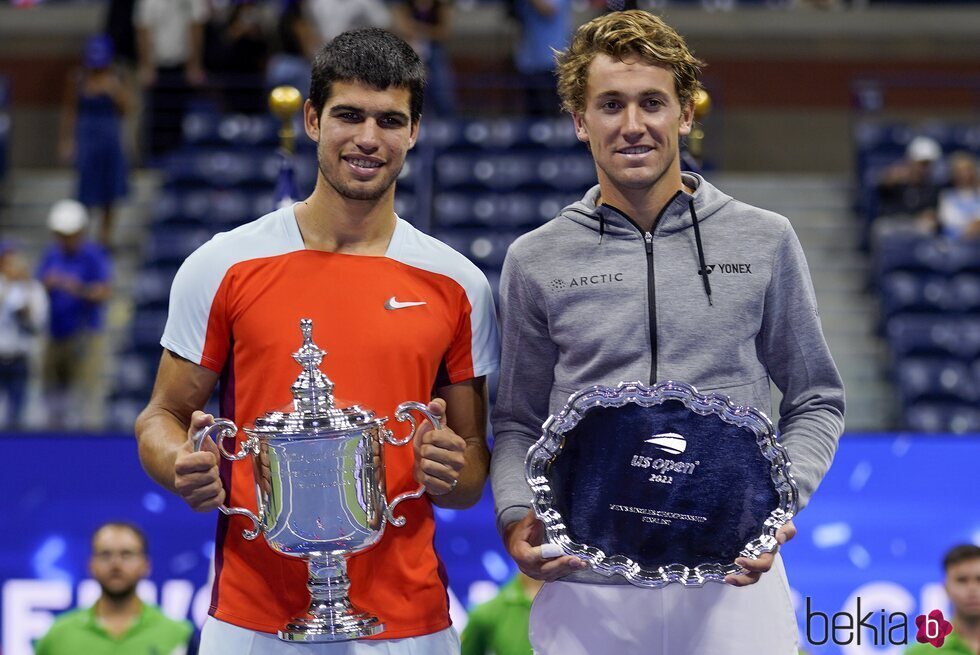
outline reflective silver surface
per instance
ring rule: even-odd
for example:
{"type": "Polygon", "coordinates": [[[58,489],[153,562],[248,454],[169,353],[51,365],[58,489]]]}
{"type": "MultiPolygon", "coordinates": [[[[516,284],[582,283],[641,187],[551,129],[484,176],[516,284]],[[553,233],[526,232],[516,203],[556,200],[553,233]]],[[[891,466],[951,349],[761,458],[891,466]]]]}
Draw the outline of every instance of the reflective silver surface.
{"type": "Polygon", "coordinates": [[[245,508],[218,508],[227,515],[242,515],[253,521],[253,529],[243,531],[244,538],[251,540],[261,531],[270,547],[280,553],[308,560],[311,603],[307,616],[294,618],[278,633],[284,641],[327,642],[360,638],[380,633],[384,627],[376,618],[351,605],[348,593],[350,581],[346,573],[346,557],[379,542],[387,522],[399,527],[405,524],[405,517],[394,517],[393,510],[401,501],[422,496],[424,486],[387,502],[385,490],[384,441],[399,447],[410,443],[418,425],[409,411],[419,411],[438,429],[440,424],[423,403],[407,402],[396,407],[396,420],[412,422],[412,433],[398,441],[384,425],[388,419],[357,405],[343,409],[334,406],[333,384],[319,368],[325,353],[312,342],[312,321],[303,318],[300,323],[304,345],[293,355],[303,370],[291,388],[294,399],[291,411],[270,412],[243,429],[247,437],[235,454],[225,449],[225,440],[238,433],[234,423],[221,418],[194,436],[195,448],[199,450],[206,437],[213,435],[222,456],[232,461],[252,457],[258,515],[245,508]]]}
{"type": "MultiPolygon", "coordinates": [[[[797,511],[798,493],[785,449],[777,441],[774,429],[768,417],[756,408],[734,405],[727,396],[719,394],[702,395],[692,386],[681,382],[667,381],[650,387],[638,382],[620,384],[616,387],[592,386],[573,394],[563,409],[545,421],[542,436],[529,451],[525,463],[526,477],[534,495],[533,508],[545,527],[545,541],[559,545],[565,554],[577,556],[590,564],[592,570],[607,576],[621,574],[632,584],[643,587],[660,587],[674,582],[689,586],[700,586],[709,581],[722,582],[727,575],[742,571],[734,562],[726,566],[712,563],[692,566],[677,564],[646,568],[623,553],[606,553],[592,545],[575,542],[568,533],[566,521],[557,509],[552,465],[562,454],[567,435],[593,407],[615,408],[633,404],[643,407],[654,407],[668,400],[679,401],[690,411],[702,416],[715,415],[725,422],[750,431],[762,455],[769,463],[769,470],[778,503],[766,519],[760,535],[746,543],[739,556],[755,558],[776,548],[775,534],[797,511]]],[[[623,483],[611,478],[606,483],[613,485],[623,483]]]]}

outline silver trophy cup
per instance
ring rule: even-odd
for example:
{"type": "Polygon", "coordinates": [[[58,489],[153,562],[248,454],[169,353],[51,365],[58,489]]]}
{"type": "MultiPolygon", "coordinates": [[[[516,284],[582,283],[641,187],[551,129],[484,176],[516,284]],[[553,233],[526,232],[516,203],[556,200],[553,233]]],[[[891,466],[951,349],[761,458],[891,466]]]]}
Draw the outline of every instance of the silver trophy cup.
{"type": "Polygon", "coordinates": [[[302,319],[303,346],[292,356],[304,369],[291,388],[294,399],[291,410],[270,412],[243,429],[247,436],[236,453],[225,449],[225,441],[234,439],[239,429],[229,420],[219,419],[193,436],[195,450],[199,450],[207,437],[213,437],[221,456],[233,461],[252,458],[258,514],[241,507],[219,507],[224,514],[245,516],[253,522],[253,529],[242,531],[245,539],[252,540],[262,533],[270,547],[281,554],[307,559],[309,570],[308,587],[312,598],[307,616],[291,619],[277,634],[284,641],[311,642],[335,642],[379,634],[385,627],[377,618],[353,606],[348,595],[350,584],[346,571],[346,558],[379,542],[387,522],[401,528],[406,518],[394,516],[394,510],[402,501],[423,496],[424,486],[388,501],[385,491],[384,442],[403,447],[414,437],[418,426],[410,410],[423,414],[437,430],[442,426],[422,402],[404,402],[396,408],[395,419],[412,423],[411,433],[403,439],[395,439],[391,431],[383,427],[387,420],[360,406],[334,407],[333,384],[319,367],[325,353],[312,342],[312,320],[302,319]]]}

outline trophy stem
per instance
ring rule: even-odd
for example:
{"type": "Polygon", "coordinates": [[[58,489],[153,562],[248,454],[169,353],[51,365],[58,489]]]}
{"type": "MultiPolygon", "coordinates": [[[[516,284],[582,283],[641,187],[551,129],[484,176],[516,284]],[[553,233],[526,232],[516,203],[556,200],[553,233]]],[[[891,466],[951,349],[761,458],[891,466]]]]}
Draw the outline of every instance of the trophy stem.
{"type": "Polygon", "coordinates": [[[360,610],[352,604],[349,598],[350,581],[346,571],[346,559],[341,555],[321,553],[311,555],[308,563],[309,569],[308,587],[311,595],[311,602],[307,617],[293,619],[278,634],[280,639],[287,641],[310,642],[330,642],[351,640],[379,634],[385,626],[374,616],[360,610]]]}

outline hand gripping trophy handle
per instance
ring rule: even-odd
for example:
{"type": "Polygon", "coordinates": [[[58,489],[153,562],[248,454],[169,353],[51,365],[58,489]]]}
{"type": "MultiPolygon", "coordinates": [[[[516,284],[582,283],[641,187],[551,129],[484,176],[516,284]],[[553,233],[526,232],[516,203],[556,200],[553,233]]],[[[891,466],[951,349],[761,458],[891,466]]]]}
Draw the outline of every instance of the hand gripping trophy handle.
{"type": "MultiPolygon", "coordinates": [[[[442,429],[442,424],[438,417],[431,413],[425,404],[413,401],[409,401],[401,404],[396,408],[395,417],[399,422],[409,421],[412,427],[411,433],[403,439],[395,439],[391,431],[385,430],[385,440],[389,443],[396,446],[402,446],[408,444],[417,434],[418,424],[415,418],[410,412],[414,410],[425,416],[430,422],[434,430],[442,429]]],[[[425,485],[420,485],[416,490],[398,495],[385,507],[385,515],[388,521],[397,528],[405,525],[406,521],[404,516],[395,517],[393,513],[396,506],[405,500],[420,498],[425,492],[425,485]]]]}
{"type": "MultiPolygon", "coordinates": [[[[232,461],[240,460],[257,452],[257,440],[250,438],[242,443],[240,449],[236,454],[225,449],[225,439],[234,438],[238,431],[237,427],[233,422],[219,417],[212,424],[198,431],[192,438],[195,452],[200,451],[205,439],[210,436],[214,439],[221,456],[232,461]]],[[[229,507],[222,505],[217,508],[224,514],[229,516],[236,515],[245,516],[253,522],[253,530],[243,530],[243,537],[247,540],[254,540],[260,533],[260,520],[254,513],[247,509],[238,507],[229,507]]]]}

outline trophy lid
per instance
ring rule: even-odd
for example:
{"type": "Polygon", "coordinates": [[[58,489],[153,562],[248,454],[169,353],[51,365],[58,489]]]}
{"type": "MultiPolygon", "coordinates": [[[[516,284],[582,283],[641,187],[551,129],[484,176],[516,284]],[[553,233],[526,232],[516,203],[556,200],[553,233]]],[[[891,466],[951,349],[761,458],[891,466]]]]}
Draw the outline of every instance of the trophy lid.
{"type": "Polygon", "coordinates": [[[345,407],[335,407],[336,400],[333,394],[334,384],[320,368],[325,352],[314,343],[312,337],[312,320],[303,318],[299,323],[303,336],[303,345],[292,356],[303,369],[291,388],[293,403],[280,411],[272,411],[256,419],[254,425],[246,428],[246,433],[259,435],[272,439],[280,438],[287,439],[342,437],[352,432],[383,424],[388,418],[377,418],[372,410],[356,405],[345,407]]]}

